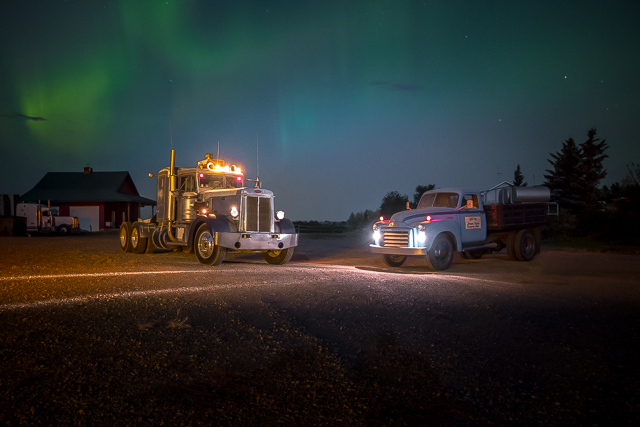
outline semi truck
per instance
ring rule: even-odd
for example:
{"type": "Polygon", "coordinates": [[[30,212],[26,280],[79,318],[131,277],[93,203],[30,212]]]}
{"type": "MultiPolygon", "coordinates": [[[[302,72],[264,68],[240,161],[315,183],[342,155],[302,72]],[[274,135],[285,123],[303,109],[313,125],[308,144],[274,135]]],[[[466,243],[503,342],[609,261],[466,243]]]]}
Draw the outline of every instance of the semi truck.
{"type": "Polygon", "coordinates": [[[16,236],[22,236],[28,233],[50,234],[54,233],[62,236],[80,232],[78,217],[64,216],[60,216],[58,207],[51,207],[48,202],[46,207],[39,203],[16,203],[18,195],[0,195],[1,201],[0,217],[2,217],[2,230],[3,234],[16,236]]]}
{"type": "Polygon", "coordinates": [[[510,259],[520,261],[530,261],[540,252],[541,228],[545,223],[549,212],[555,210],[550,202],[550,191],[547,187],[509,187],[484,191],[460,189],[441,189],[428,191],[423,194],[416,209],[395,213],[388,220],[382,219],[373,225],[373,243],[369,246],[372,253],[381,254],[386,265],[399,268],[409,256],[424,257],[434,270],[446,270],[450,266],[456,250],[464,258],[478,259],[488,252],[506,249],[510,259]]]}
{"type": "Polygon", "coordinates": [[[215,158],[210,153],[191,167],[175,167],[175,150],[171,150],[170,166],[149,177],[157,176],[157,213],[149,219],[122,223],[119,234],[121,251],[141,254],[153,252],[155,248],[177,250],[190,253],[194,252],[199,262],[206,265],[220,265],[227,253],[260,252],[269,264],[284,264],[290,260],[298,243],[298,236],[292,223],[285,215],[284,211],[275,211],[273,191],[261,188],[260,178],[256,178],[254,187],[245,186],[245,180],[241,168],[235,165],[226,165],[224,160],[215,158]]]}

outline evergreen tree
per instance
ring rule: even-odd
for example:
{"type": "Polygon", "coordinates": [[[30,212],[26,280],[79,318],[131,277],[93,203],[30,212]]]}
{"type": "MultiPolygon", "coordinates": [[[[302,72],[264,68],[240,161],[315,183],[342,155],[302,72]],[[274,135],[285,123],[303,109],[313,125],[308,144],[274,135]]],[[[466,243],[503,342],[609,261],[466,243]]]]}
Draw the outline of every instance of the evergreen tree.
{"type": "Polygon", "coordinates": [[[581,205],[579,199],[577,188],[577,182],[582,179],[581,167],[582,159],[579,147],[575,143],[572,137],[563,142],[562,150],[559,152],[549,154],[554,160],[548,159],[548,162],[552,165],[553,169],[545,171],[549,173],[544,175],[546,180],[545,185],[555,193],[557,201],[562,207],[567,209],[573,214],[580,210],[581,205]]]}
{"type": "Polygon", "coordinates": [[[420,185],[416,186],[414,195],[413,196],[413,204],[410,206],[414,209],[416,208],[418,204],[420,199],[425,192],[428,191],[435,189],[435,184],[431,184],[424,186],[425,185],[420,185]]]}
{"type": "Polygon", "coordinates": [[[360,212],[354,213],[352,212],[347,221],[347,223],[351,228],[356,229],[369,229],[373,223],[377,221],[380,213],[373,211],[367,209],[367,210],[360,212]]]}
{"type": "Polygon", "coordinates": [[[635,163],[632,163],[631,166],[627,165],[628,172],[622,182],[623,187],[629,186],[633,186],[640,187],[640,165],[636,165],[635,163]]]}
{"type": "Polygon", "coordinates": [[[609,156],[603,153],[608,147],[605,140],[596,139],[596,129],[593,128],[588,131],[588,139],[580,145],[580,152],[581,156],[580,169],[581,179],[575,183],[576,192],[581,204],[584,204],[586,212],[598,211],[598,204],[603,194],[599,188],[600,181],[608,174],[601,163],[609,156]]]}
{"type": "Polygon", "coordinates": [[[355,228],[358,226],[358,223],[357,223],[355,214],[352,212],[349,217],[347,221],[347,223],[350,227],[355,228]]]}
{"type": "Polygon", "coordinates": [[[524,175],[522,174],[520,165],[518,163],[517,168],[514,172],[514,178],[513,182],[515,186],[522,187],[526,187],[528,184],[526,182],[522,182],[524,181],[524,175]]]}
{"type": "Polygon", "coordinates": [[[409,201],[407,195],[400,195],[397,191],[393,191],[386,194],[383,198],[380,208],[380,212],[383,217],[387,219],[395,213],[406,209],[406,205],[409,201]]]}

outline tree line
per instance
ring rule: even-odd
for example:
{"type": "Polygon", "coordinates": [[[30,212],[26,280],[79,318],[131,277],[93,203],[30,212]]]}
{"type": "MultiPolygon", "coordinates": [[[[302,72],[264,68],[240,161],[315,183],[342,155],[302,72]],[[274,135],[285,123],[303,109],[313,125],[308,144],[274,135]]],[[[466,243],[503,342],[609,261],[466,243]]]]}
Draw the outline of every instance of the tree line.
{"type": "MultiPolygon", "coordinates": [[[[608,174],[602,163],[608,156],[606,152],[608,145],[605,139],[598,138],[596,128],[590,128],[587,133],[587,139],[578,145],[572,137],[564,141],[560,151],[550,154],[548,161],[552,168],[546,170],[544,184],[552,191],[552,200],[558,203],[560,210],[559,216],[550,218],[549,226],[545,231],[548,236],[557,238],[566,237],[591,236],[602,239],[634,244],[640,244],[640,166],[633,163],[627,167],[628,172],[621,182],[617,182],[608,187],[599,185],[608,174]]],[[[423,193],[436,188],[434,184],[416,186],[412,201],[407,195],[394,190],[384,195],[379,208],[350,214],[347,224],[352,228],[368,228],[382,216],[387,219],[394,213],[410,208],[415,209],[423,193]]],[[[520,165],[518,163],[513,175],[512,185],[527,187],[520,165]]]]}

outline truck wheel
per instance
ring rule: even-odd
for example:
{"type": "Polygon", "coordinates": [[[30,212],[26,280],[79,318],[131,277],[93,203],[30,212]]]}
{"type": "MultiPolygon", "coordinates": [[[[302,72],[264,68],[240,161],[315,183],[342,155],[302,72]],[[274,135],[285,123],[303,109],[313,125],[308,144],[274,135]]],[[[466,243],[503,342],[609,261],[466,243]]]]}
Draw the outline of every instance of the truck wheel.
{"type": "Polygon", "coordinates": [[[277,265],[281,265],[286,263],[292,258],[294,251],[294,247],[289,248],[280,250],[275,250],[263,252],[263,256],[266,261],[270,264],[277,265]]]}
{"type": "Polygon", "coordinates": [[[480,259],[483,255],[485,252],[485,250],[483,249],[475,249],[477,250],[465,251],[464,254],[470,259],[480,259]]]}
{"type": "Polygon", "coordinates": [[[387,265],[391,267],[399,267],[405,262],[407,258],[406,256],[398,255],[385,254],[383,255],[384,263],[387,265]]]}
{"type": "Polygon", "coordinates": [[[516,245],[517,247],[516,240],[517,232],[510,232],[507,238],[507,253],[510,260],[514,261],[518,261],[518,259],[516,255],[516,245]]]}
{"type": "Polygon", "coordinates": [[[519,261],[531,261],[535,257],[536,251],[536,242],[534,236],[529,230],[525,229],[526,230],[520,230],[516,235],[515,240],[516,244],[515,249],[515,255],[519,261]]]}
{"type": "Polygon", "coordinates": [[[435,239],[428,253],[428,260],[433,268],[436,270],[444,270],[448,269],[452,261],[454,253],[454,248],[451,240],[446,234],[439,234],[435,239]]]}
{"type": "Polygon", "coordinates": [[[140,254],[145,253],[148,242],[148,238],[140,237],[140,233],[139,224],[135,221],[131,226],[130,236],[131,244],[131,250],[133,253],[140,254]]]}
{"type": "Polygon", "coordinates": [[[120,247],[123,252],[131,252],[131,241],[130,237],[131,229],[131,222],[122,222],[120,229],[120,247]]]}
{"type": "Polygon", "coordinates": [[[61,225],[58,229],[57,231],[59,235],[64,236],[69,235],[71,230],[70,229],[67,225],[61,225]]]}
{"type": "Polygon", "coordinates": [[[222,263],[226,253],[226,249],[215,244],[214,236],[207,224],[202,224],[198,229],[194,243],[194,250],[200,263],[207,265],[212,265],[216,266],[222,263]]]}
{"type": "Polygon", "coordinates": [[[155,246],[152,238],[149,238],[147,242],[146,251],[145,249],[145,254],[150,254],[155,252],[155,246]]]}

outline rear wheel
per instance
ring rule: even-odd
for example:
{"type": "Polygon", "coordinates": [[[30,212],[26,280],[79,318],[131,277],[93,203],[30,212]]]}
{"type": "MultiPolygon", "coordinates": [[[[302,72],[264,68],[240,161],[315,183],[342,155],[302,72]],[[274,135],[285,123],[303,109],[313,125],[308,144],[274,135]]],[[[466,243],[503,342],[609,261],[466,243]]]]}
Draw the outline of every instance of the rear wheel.
{"type": "Polygon", "coordinates": [[[130,236],[131,246],[131,250],[133,253],[140,254],[145,253],[147,246],[148,242],[148,238],[141,237],[139,224],[135,221],[131,226],[130,236]]]}
{"type": "Polygon", "coordinates": [[[406,256],[398,255],[384,254],[383,257],[385,264],[391,267],[399,267],[405,262],[407,258],[406,256]]]}
{"type": "Polygon", "coordinates": [[[534,235],[528,230],[520,230],[517,234],[515,238],[516,245],[515,246],[515,255],[519,261],[531,261],[535,257],[536,251],[536,241],[534,235]]]}
{"type": "Polygon", "coordinates": [[[155,245],[152,238],[148,238],[147,245],[145,251],[146,254],[154,253],[155,251],[155,245]]]}
{"type": "Polygon", "coordinates": [[[266,261],[270,264],[277,265],[281,265],[286,263],[293,257],[294,247],[289,248],[280,250],[275,250],[263,252],[263,256],[266,261]]]}
{"type": "Polygon", "coordinates": [[[123,252],[131,252],[131,223],[129,222],[122,222],[119,235],[120,239],[120,247],[123,252]]]}
{"type": "Polygon", "coordinates": [[[207,224],[202,224],[198,229],[194,245],[194,250],[200,263],[207,265],[220,265],[224,259],[226,252],[226,248],[220,247],[219,245],[215,245],[214,235],[207,224]]]}
{"type": "Polygon", "coordinates": [[[428,254],[428,260],[433,268],[436,270],[444,270],[448,269],[453,259],[454,251],[453,243],[450,237],[444,234],[439,234],[435,239],[428,254]]]}

